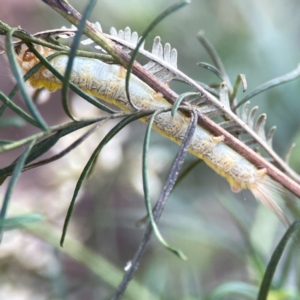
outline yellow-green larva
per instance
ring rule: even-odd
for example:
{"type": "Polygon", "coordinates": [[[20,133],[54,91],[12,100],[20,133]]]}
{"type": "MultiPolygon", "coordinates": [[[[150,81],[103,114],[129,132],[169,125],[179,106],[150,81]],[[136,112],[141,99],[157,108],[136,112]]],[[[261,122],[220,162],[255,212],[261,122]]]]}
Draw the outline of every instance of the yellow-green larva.
{"type": "MultiPolygon", "coordinates": [[[[249,189],[257,199],[263,203],[281,219],[284,223],[288,224],[288,221],[281,209],[279,205],[282,186],[270,178],[266,173],[265,169],[259,169],[252,164],[242,156],[224,143],[222,136],[218,137],[213,136],[206,130],[197,126],[189,148],[189,152],[202,159],[214,170],[219,174],[227,179],[233,192],[238,192],[242,189],[249,189]]],[[[124,111],[134,111],[127,99],[125,89],[125,79],[126,71],[122,66],[114,64],[108,64],[95,59],[80,57],[76,57],[73,63],[73,67],[70,78],[73,83],[88,93],[117,106],[124,111]]],[[[168,108],[172,105],[167,102],[164,98],[136,76],[131,75],[129,89],[131,100],[138,109],[151,109],[168,108]]],[[[182,141],[190,121],[189,118],[179,112],[172,118],[170,111],[158,115],[155,119],[155,124],[154,128],[159,132],[170,139],[178,143],[182,141]]],[[[47,68],[43,67],[29,79],[31,86],[39,88],[43,87],[51,91],[61,88],[61,81],[56,78],[47,68]]],[[[25,73],[40,61],[29,51],[24,44],[18,51],[18,57],[19,63],[25,73]]],[[[68,60],[68,55],[61,55],[51,60],[51,65],[64,75],[68,60]]],[[[38,51],[45,57],[53,53],[53,50],[41,46],[37,46],[38,51]]]]}

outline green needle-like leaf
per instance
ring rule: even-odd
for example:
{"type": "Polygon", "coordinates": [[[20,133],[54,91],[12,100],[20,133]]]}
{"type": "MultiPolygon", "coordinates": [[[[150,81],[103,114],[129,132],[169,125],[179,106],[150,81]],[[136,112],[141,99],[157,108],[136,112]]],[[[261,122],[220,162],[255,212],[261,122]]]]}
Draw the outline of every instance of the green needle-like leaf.
{"type": "Polygon", "coordinates": [[[188,0],[184,0],[172,5],[155,18],[153,22],[148,26],[142,35],[135,49],[132,54],[131,58],[128,65],[125,82],[126,93],[128,100],[129,103],[135,108],[136,108],[134,104],[132,102],[130,98],[129,87],[131,70],[134,63],[136,57],[138,53],[139,49],[144,42],[149,33],[153,30],[158,23],[167,17],[167,16],[183,7],[190,3],[190,1],[188,0]]]}
{"type": "Polygon", "coordinates": [[[151,131],[155,118],[158,114],[162,113],[162,110],[157,110],[152,116],[149,122],[145,136],[144,140],[143,153],[143,166],[142,170],[143,178],[143,185],[145,201],[146,206],[151,225],[155,235],[160,243],[168,250],[170,251],[180,258],[184,260],[188,259],[186,257],[181,250],[175,248],[169,245],[162,236],[157,226],[152,213],[151,201],[149,188],[148,167],[148,155],[150,139],[151,131]]]}
{"type": "Polygon", "coordinates": [[[68,210],[65,220],[62,234],[60,243],[62,247],[63,245],[67,230],[68,225],[71,217],[77,196],[85,178],[86,178],[91,168],[98,156],[103,147],[121,130],[127,125],[132,122],[136,120],[144,117],[149,115],[153,113],[153,111],[140,111],[142,112],[135,113],[129,116],[120,122],[112,129],[109,132],[103,139],[94,151],[89,160],[85,166],[77,182],[68,210]]]}
{"type": "Polygon", "coordinates": [[[97,1],[95,0],[90,0],[90,1],[85,10],[83,14],[75,36],[70,50],[69,57],[66,69],[62,83],[62,101],[64,109],[66,113],[71,119],[76,120],[73,116],[69,107],[67,94],[73,63],[76,53],[77,49],[80,44],[80,39],[82,35],[85,25],[85,24],[97,1]]]}
{"type": "Polygon", "coordinates": [[[200,96],[200,93],[191,92],[187,92],[182,94],[178,97],[173,105],[171,113],[172,117],[174,117],[177,111],[179,106],[180,106],[182,102],[186,97],[193,96],[200,96]]]}
{"type": "Polygon", "coordinates": [[[30,214],[26,215],[23,215],[16,217],[7,218],[0,221],[0,231],[2,230],[4,231],[18,229],[28,225],[32,223],[38,222],[42,220],[43,218],[43,216],[39,214],[30,214]]]}
{"type": "Polygon", "coordinates": [[[205,69],[210,71],[216,75],[217,77],[223,81],[224,81],[223,75],[220,72],[216,67],[208,63],[203,62],[199,62],[198,64],[197,62],[197,65],[205,69]]]}
{"type": "Polygon", "coordinates": [[[251,92],[240,100],[240,102],[232,109],[234,110],[255,96],[269,89],[284,83],[287,82],[291,81],[298,78],[300,75],[300,64],[299,64],[296,69],[282,76],[273,79],[261,85],[256,88],[251,92]]]}
{"type": "Polygon", "coordinates": [[[19,86],[20,91],[24,101],[26,104],[31,114],[37,122],[40,128],[44,130],[48,130],[48,127],[46,123],[43,119],[40,114],[29,95],[25,86],[22,74],[17,62],[15,55],[13,46],[12,41],[12,36],[13,34],[17,29],[12,28],[8,33],[6,37],[6,43],[7,55],[11,68],[13,74],[19,86]]]}
{"type": "Polygon", "coordinates": [[[285,249],[289,240],[293,237],[295,237],[295,241],[297,241],[295,235],[300,225],[300,220],[298,219],[290,226],[280,241],[273,253],[271,258],[269,262],[258,294],[257,300],[266,300],[269,292],[272,280],[278,264],[285,249]]]}
{"type": "Polygon", "coordinates": [[[243,91],[244,93],[247,89],[247,85],[246,76],[243,74],[239,74],[236,79],[233,90],[232,94],[230,94],[230,103],[232,103],[235,98],[239,87],[242,82],[243,91]]]}
{"type": "MultiPolygon", "coordinates": [[[[33,140],[28,146],[21,156],[18,160],[7,188],[3,201],[0,213],[0,220],[2,223],[5,218],[10,199],[14,188],[21,173],[27,157],[35,142],[35,140],[33,140]]],[[[1,234],[1,229],[0,232],[1,234]]]]}

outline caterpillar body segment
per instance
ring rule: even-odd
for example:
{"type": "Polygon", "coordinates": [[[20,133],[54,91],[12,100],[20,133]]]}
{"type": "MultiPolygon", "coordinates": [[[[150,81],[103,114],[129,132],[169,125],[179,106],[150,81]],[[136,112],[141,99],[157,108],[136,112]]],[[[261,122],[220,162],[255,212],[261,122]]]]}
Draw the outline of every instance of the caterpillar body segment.
{"type": "MultiPolygon", "coordinates": [[[[253,194],[260,201],[281,219],[287,226],[289,222],[279,205],[281,201],[281,193],[285,190],[282,186],[270,178],[266,173],[266,169],[259,169],[223,142],[224,138],[221,136],[217,137],[210,134],[209,132],[198,125],[196,129],[190,145],[189,152],[203,160],[216,172],[227,179],[233,192],[239,192],[243,189],[249,189],[253,194]]],[[[129,112],[134,110],[128,101],[125,90],[125,83],[126,69],[119,65],[105,63],[99,60],[82,57],[75,57],[73,63],[73,68],[71,73],[70,80],[84,91],[103,100],[113,104],[125,111],[129,112]]],[[[170,108],[171,104],[135,75],[131,74],[129,86],[130,97],[133,104],[139,109],[153,109],[170,108]]],[[[189,123],[190,119],[178,111],[173,118],[170,111],[156,115],[154,129],[175,142],[180,144],[183,139],[189,123]]],[[[54,91],[62,86],[61,81],[54,76],[47,68],[43,67],[28,80],[33,87],[40,88],[45,88],[50,91],[54,91]]],[[[25,45],[22,45],[17,52],[19,63],[25,73],[27,72],[40,61],[29,51],[25,45]]],[[[51,60],[51,65],[64,75],[68,60],[68,55],[61,55],[51,60]]],[[[38,51],[45,57],[51,55],[55,51],[41,46],[36,46],[38,51]]],[[[148,118],[144,118],[143,121],[147,122],[148,118]]]]}

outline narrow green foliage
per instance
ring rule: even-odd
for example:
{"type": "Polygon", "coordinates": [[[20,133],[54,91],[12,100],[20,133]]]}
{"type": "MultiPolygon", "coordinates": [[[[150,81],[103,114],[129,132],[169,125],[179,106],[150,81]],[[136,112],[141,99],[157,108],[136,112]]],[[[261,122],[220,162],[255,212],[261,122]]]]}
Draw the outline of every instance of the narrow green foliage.
{"type": "Polygon", "coordinates": [[[236,79],[234,86],[233,91],[230,95],[230,104],[234,100],[237,94],[238,89],[240,85],[241,84],[242,84],[243,90],[244,93],[247,89],[247,85],[246,76],[243,74],[239,74],[236,79]]]}
{"type": "Polygon", "coordinates": [[[289,82],[293,80],[298,78],[300,75],[300,64],[299,64],[296,69],[282,76],[273,79],[261,85],[256,88],[251,92],[240,100],[238,104],[235,106],[234,110],[236,109],[253,97],[269,89],[284,83],[289,82]]]}
{"type": "Polygon", "coordinates": [[[16,217],[14,217],[3,219],[0,221],[0,231],[5,231],[17,229],[24,227],[32,223],[40,222],[43,218],[43,216],[39,214],[29,214],[27,215],[23,215],[16,217]]]}
{"type": "Polygon", "coordinates": [[[184,93],[179,96],[174,103],[172,109],[171,113],[172,117],[174,117],[179,107],[186,97],[193,96],[200,96],[200,93],[190,92],[186,92],[188,93],[184,93]]]}
{"type": "Polygon", "coordinates": [[[44,165],[57,160],[61,158],[66,155],[74,149],[84,141],[85,141],[87,137],[89,137],[100,125],[101,127],[102,122],[100,122],[100,123],[94,126],[89,130],[85,133],[78,139],[62,151],[55,155],[50,157],[31,164],[25,166],[23,170],[24,171],[30,170],[30,169],[44,165]]]}
{"type": "Polygon", "coordinates": [[[40,132],[31,136],[18,141],[11,142],[11,143],[0,146],[0,153],[3,152],[11,150],[22,146],[29,143],[34,139],[38,140],[43,138],[48,137],[59,131],[63,131],[65,136],[66,135],[72,132],[98,122],[106,120],[120,118],[127,116],[131,114],[120,112],[122,113],[117,113],[110,115],[105,116],[96,118],[84,119],[80,121],[76,122],[70,122],[64,123],[51,127],[51,130],[48,132],[40,132]]]}
{"type": "MultiPolygon", "coordinates": [[[[191,113],[191,121],[188,127],[183,140],[180,146],[177,154],[169,172],[167,179],[162,189],[156,204],[153,211],[153,216],[155,221],[158,221],[162,213],[166,203],[173,188],[183,163],[192,137],[196,128],[197,124],[197,113],[194,109],[191,113]]],[[[118,300],[123,294],[127,287],[129,283],[132,279],[138,267],[152,234],[152,227],[148,226],[138,249],[134,257],[131,262],[131,265],[124,276],[122,282],[113,296],[111,300],[118,300]]]]}
{"type": "Polygon", "coordinates": [[[35,140],[33,140],[28,146],[21,156],[18,160],[7,188],[3,201],[0,213],[0,220],[2,223],[5,218],[9,203],[13,190],[21,173],[27,157],[35,142],[35,140]]]}
{"type": "MultiPolygon", "coordinates": [[[[200,159],[197,159],[197,160],[193,162],[182,172],[180,174],[177,179],[173,188],[174,190],[184,179],[189,173],[201,163],[204,161],[200,159]]],[[[136,222],[136,226],[139,227],[140,227],[145,223],[147,222],[148,218],[148,214],[147,214],[136,222]]]]}
{"type": "MultiPolygon", "coordinates": [[[[42,63],[38,63],[30,70],[23,76],[24,83],[44,65],[42,63]]],[[[13,89],[8,96],[8,97],[11,101],[19,90],[18,83],[13,89]]],[[[2,116],[6,109],[8,105],[7,103],[4,103],[0,109],[0,117],[2,116]]],[[[46,58],[50,60],[64,52],[57,52],[53,54],[46,58]]]]}
{"type": "MultiPolygon", "coordinates": [[[[25,164],[24,162],[25,165],[29,163],[35,159],[39,157],[45,153],[54,146],[61,137],[63,135],[63,131],[60,131],[55,134],[41,141],[32,147],[32,148],[26,159],[25,164]]],[[[2,182],[6,176],[10,175],[11,171],[15,168],[16,162],[15,162],[10,165],[0,170],[0,176],[2,182]]]]}
{"type": "Polygon", "coordinates": [[[0,107],[5,109],[7,105],[9,107],[21,117],[28,122],[37,127],[39,127],[39,123],[28,114],[21,108],[13,102],[5,95],[0,91],[0,100],[5,103],[0,107]]]}
{"type": "MultiPolygon", "coordinates": [[[[30,42],[54,49],[58,51],[63,51],[68,50],[68,47],[64,46],[59,46],[55,44],[51,43],[48,42],[42,39],[40,39],[30,34],[24,30],[20,28],[16,28],[13,34],[13,36],[19,39],[24,42],[30,42]]],[[[10,30],[12,30],[12,28],[6,24],[4,22],[0,21],[0,34],[5,35],[7,35],[10,30]]]]}
{"type": "Polygon", "coordinates": [[[213,95],[217,98],[219,97],[219,94],[217,90],[213,87],[206,84],[202,82],[196,81],[196,83],[202,87],[207,91],[213,95]]]}
{"type": "Polygon", "coordinates": [[[150,139],[151,131],[155,118],[159,114],[163,112],[161,110],[157,110],[151,117],[148,125],[144,140],[143,151],[143,162],[142,166],[143,184],[145,203],[149,219],[154,233],[158,240],[166,249],[170,251],[183,260],[187,259],[181,250],[175,248],[169,245],[162,236],[156,224],[152,213],[151,200],[149,188],[148,167],[148,155],[150,139]]]}
{"type": "MultiPolygon", "coordinates": [[[[289,276],[290,271],[293,269],[295,262],[296,261],[298,260],[299,247],[296,247],[292,244],[291,243],[288,247],[285,257],[285,260],[283,266],[279,275],[279,278],[277,282],[276,283],[279,287],[285,285],[283,284],[288,284],[289,276]]],[[[299,275],[299,268],[297,268],[298,272],[297,272],[299,275]]],[[[295,275],[298,277],[300,276],[295,275]]]]}
{"type": "MultiPolygon", "coordinates": [[[[78,130],[82,128],[90,125],[95,122],[92,121],[88,122],[76,122],[68,123],[69,127],[63,128],[63,127],[54,134],[52,134],[48,137],[36,144],[32,149],[26,160],[25,164],[27,164],[39,157],[45,153],[54,146],[59,139],[64,136],[70,133],[78,130]]],[[[0,184],[3,183],[7,176],[11,175],[12,170],[13,170],[16,163],[13,163],[8,166],[0,169],[0,184]]],[[[20,142],[12,142],[8,144],[5,144],[1,147],[9,146],[17,144],[20,146],[28,143],[38,138],[39,134],[28,138],[27,138],[20,142]]],[[[16,147],[11,147],[14,148],[16,147]]]]}
{"type": "Polygon", "coordinates": [[[218,70],[223,81],[225,81],[230,91],[232,90],[231,83],[229,78],[227,74],[221,59],[218,54],[217,52],[212,45],[204,36],[204,32],[202,31],[200,31],[197,35],[197,39],[199,40],[202,45],[206,50],[212,59],[217,69],[218,70]]]}
{"type": "Polygon", "coordinates": [[[15,117],[9,117],[3,118],[3,116],[0,120],[0,129],[6,128],[9,127],[22,127],[26,124],[23,119],[17,116],[13,116],[15,117]]]}
{"type": "Polygon", "coordinates": [[[27,106],[31,114],[37,122],[40,128],[44,130],[48,130],[48,127],[45,121],[44,121],[29,95],[25,86],[22,74],[17,62],[15,55],[13,46],[12,41],[12,37],[13,33],[18,29],[11,29],[8,33],[6,37],[6,43],[7,55],[11,68],[13,74],[19,86],[20,91],[23,99],[27,106]]]}
{"type": "Polygon", "coordinates": [[[112,129],[109,132],[103,139],[94,151],[84,168],[77,182],[68,210],[64,223],[62,234],[60,242],[61,246],[63,246],[67,230],[68,225],[71,217],[77,196],[82,185],[84,180],[88,174],[90,169],[94,163],[103,147],[121,130],[127,125],[132,122],[136,120],[144,117],[154,112],[152,111],[144,111],[142,112],[134,113],[126,118],[120,122],[112,129]]]}
{"type": "Polygon", "coordinates": [[[132,102],[130,98],[129,87],[131,70],[134,63],[136,57],[139,52],[140,47],[141,47],[148,35],[155,27],[155,26],[169,15],[180,9],[188,4],[190,4],[190,0],[185,0],[179,2],[172,5],[155,18],[146,29],[142,35],[135,49],[132,53],[132,55],[128,65],[127,70],[125,81],[125,85],[126,93],[128,100],[129,103],[135,108],[136,108],[134,104],[132,102]]]}
{"type": "Polygon", "coordinates": [[[75,36],[70,50],[69,57],[66,69],[62,83],[62,101],[64,109],[67,115],[73,120],[76,120],[73,116],[69,107],[67,92],[68,92],[69,82],[71,74],[73,63],[76,53],[77,49],[80,44],[80,39],[82,35],[85,25],[86,21],[91,13],[97,1],[95,0],[90,0],[90,1],[85,10],[82,17],[75,36]]]}
{"type": "Polygon", "coordinates": [[[278,264],[285,249],[289,240],[294,237],[296,239],[294,240],[298,245],[298,240],[296,234],[300,225],[300,220],[298,219],[290,226],[280,241],[273,253],[271,258],[269,262],[262,282],[260,288],[258,295],[257,300],[266,300],[269,292],[272,280],[278,264]]]}
{"type": "Polygon", "coordinates": [[[0,147],[3,146],[8,145],[14,142],[15,141],[7,140],[0,140],[0,147]]]}
{"type": "Polygon", "coordinates": [[[208,63],[202,62],[197,63],[198,67],[199,65],[200,67],[210,71],[216,75],[219,79],[224,80],[223,76],[218,69],[214,66],[208,63]]]}
{"type": "Polygon", "coordinates": [[[186,132],[183,140],[179,148],[179,150],[175,158],[170,170],[166,181],[155,207],[154,214],[155,219],[160,216],[168,198],[174,186],[181,168],[184,162],[189,146],[191,140],[193,136],[195,130],[197,126],[197,113],[194,109],[191,113],[191,120],[186,132]]]}

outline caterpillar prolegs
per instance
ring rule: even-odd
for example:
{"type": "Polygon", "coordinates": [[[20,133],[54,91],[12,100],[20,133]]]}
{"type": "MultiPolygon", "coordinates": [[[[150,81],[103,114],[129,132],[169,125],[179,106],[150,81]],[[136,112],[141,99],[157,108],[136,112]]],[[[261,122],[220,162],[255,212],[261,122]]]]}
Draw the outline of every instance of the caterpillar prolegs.
{"type": "MultiPolygon", "coordinates": [[[[238,153],[225,144],[222,136],[218,137],[212,135],[206,130],[199,126],[197,126],[188,151],[203,160],[216,172],[227,179],[233,192],[238,192],[244,189],[249,189],[258,200],[259,200],[281,219],[285,224],[289,224],[288,220],[280,207],[281,194],[284,190],[282,186],[270,178],[266,173],[265,169],[259,169],[238,153]]],[[[96,59],[81,57],[75,57],[71,74],[70,80],[84,91],[105,101],[113,104],[125,111],[134,111],[127,98],[125,90],[125,83],[126,69],[119,65],[113,64],[108,64],[96,59]]],[[[140,79],[132,74],[130,78],[129,90],[131,101],[138,109],[153,109],[170,108],[171,104],[140,79]]],[[[173,117],[170,112],[165,112],[156,116],[154,128],[163,135],[179,144],[182,141],[190,121],[188,117],[179,112],[173,117]]],[[[54,91],[62,86],[61,81],[54,76],[48,69],[42,67],[28,80],[33,87],[40,88],[45,88],[50,91],[54,91]]],[[[17,52],[19,63],[24,72],[27,72],[40,61],[30,52],[26,46],[22,45],[17,52]]],[[[51,60],[51,65],[57,69],[61,74],[65,73],[68,60],[68,55],[61,55],[51,60]]],[[[38,51],[46,58],[55,51],[41,46],[37,46],[38,51]]]]}

